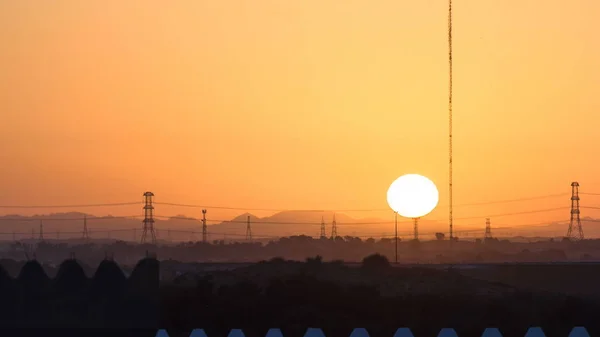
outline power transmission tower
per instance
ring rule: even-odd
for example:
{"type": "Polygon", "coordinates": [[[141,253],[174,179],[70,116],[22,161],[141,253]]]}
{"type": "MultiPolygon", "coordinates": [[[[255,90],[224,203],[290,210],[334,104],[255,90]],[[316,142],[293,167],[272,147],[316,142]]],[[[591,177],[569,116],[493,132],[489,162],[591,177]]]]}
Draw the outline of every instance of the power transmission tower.
{"type": "Polygon", "coordinates": [[[453,129],[452,118],[452,88],[453,84],[452,75],[452,0],[449,0],[448,27],[448,41],[449,51],[448,55],[449,59],[449,95],[448,99],[449,123],[449,226],[450,242],[452,245],[453,239],[453,176],[452,165],[453,161],[452,154],[452,133],[453,129]]]}
{"type": "Polygon", "coordinates": [[[566,238],[570,240],[583,240],[584,236],[582,227],[580,219],[580,213],[579,200],[580,202],[579,193],[579,186],[578,182],[573,182],[571,185],[572,189],[571,206],[570,222],[567,233],[566,238]]]}
{"type": "Polygon", "coordinates": [[[40,226],[39,239],[40,243],[42,241],[44,241],[43,230],[43,223],[40,219],[40,223],[39,227],[40,226]]]}
{"type": "Polygon", "coordinates": [[[250,216],[248,216],[247,219],[246,237],[247,242],[248,241],[252,241],[252,233],[250,221],[250,216]]]}
{"type": "Polygon", "coordinates": [[[324,221],[324,217],[322,217],[321,225],[320,230],[320,237],[321,239],[326,237],[326,230],[324,221]]]}
{"type": "Polygon", "coordinates": [[[85,241],[89,240],[89,234],[87,224],[87,216],[84,215],[83,231],[83,235],[82,236],[85,241]]]}
{"type": "Polygon", "coordinates": [[[207,211],[206,209],[202,209],[202,241],[203,243],[207,243],[208,237],[207,232],[206,215],[207,211]]]}
{"type": "Polygon", "coordinates": [[[413,230],[413,239],[414,241],[418,241],[419,240],[418,227],[419,218],[414,218],[413,221],[414,225],[413,230]]]}
{"type": "Polygon", "coordinates": [[[485,233],[484,240],[488,240],[492,239],[491,227],[491,223],[490,218],[486,218],[486,222],[485,233]]]}
{"type": "Polygon", "coordinates": [[[337,229],[336,216],[334,212],[333,217],[332,225],[331,238],[333,240],[335,240],[338,235],[337,233],[337,229]]]}
{"type": "Polygon", "coordinates": [[[154,210],[153,203],[152,199],[154,195],[152,192],[144,192],[145,201],[144,210],[143,231],[141,239],[141,243],[143,244],[147,243],[156,244],[156,235],[154,227],[153,210],[154,210]]]}

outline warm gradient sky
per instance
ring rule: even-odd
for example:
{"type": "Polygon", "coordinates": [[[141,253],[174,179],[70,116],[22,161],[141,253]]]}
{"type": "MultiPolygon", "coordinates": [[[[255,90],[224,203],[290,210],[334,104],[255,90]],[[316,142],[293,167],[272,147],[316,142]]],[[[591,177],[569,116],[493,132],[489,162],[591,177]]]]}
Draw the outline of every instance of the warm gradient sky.
{"type": "MultiPolygon", "coordinates": [[[[442,206],[447,203],[447,2],[442,0],[262,1],[20,1],[0,0],[0,205],[95,203],[140,200],[145,189],[155,192],[157,201],[252,207],[315,209],[384,208],[387,187],[398,175],[415,172],[428,176],[438,184],[442,206]]],[[[454,6],[455,203],[459,204],[569,192],[571,180],[579,180],[582,191],[600,193],[599,159],[600,127],[600,0],[456,0],[454,6]]],[[[570,205],[568,197],[476,207],[456,207],[457,218],[570,205]]],[[[568,211],[504,218],[506,224],[569,218],[568,211]]],[[[142,213],[139,207],[95,210],[90,212],[119,214],[142,213]]],[[[200,212],[166,207],[156,211],[164,215],[200,212]]],[[[600,205],[600,198],[585,197],[581,204],[600,205]]],[[[431,217],[446,219],[446,207],[437,210],[431,217]]],[[[22,212],[4,209],[0,213],[22,212]]]]}

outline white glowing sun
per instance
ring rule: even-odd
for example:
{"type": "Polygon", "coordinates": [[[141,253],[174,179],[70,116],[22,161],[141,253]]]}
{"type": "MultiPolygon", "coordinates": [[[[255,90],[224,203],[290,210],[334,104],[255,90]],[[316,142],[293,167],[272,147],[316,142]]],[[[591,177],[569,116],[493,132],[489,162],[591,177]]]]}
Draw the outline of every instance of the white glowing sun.
{"type": "Polygon", "coordinates": [[[390,207],[401,216],[409,218],[417,218],[425,216],[435,209],[439,200],[439,193],[435,184],[429,178],[416,174],[406,174],[395,180],[390,186],[387,193],[387,200],[390,207]]]}

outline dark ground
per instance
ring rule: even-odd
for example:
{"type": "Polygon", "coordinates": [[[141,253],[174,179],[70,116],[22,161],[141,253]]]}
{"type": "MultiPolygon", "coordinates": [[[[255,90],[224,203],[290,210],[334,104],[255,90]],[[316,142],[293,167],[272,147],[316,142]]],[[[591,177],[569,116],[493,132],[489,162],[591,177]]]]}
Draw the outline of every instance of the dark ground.
{"type": "Polygon", "coordinates": [[[416,337],[437,336],[441,328],[453,327],[460,337],[479,337],[486,327],[498,327],[505,337],[523,337],[530,326],[541,326],[549,337],[566,337],[574,326],[585,326],[592,336],[600,336],[600,327],[597,317],[600,308],[599,291],[593,288],[593,280],[600,275],[600,267],[593,265],[507,265],[482,268],[445,270],[440,268],[371,266],[355,267],[312,260],[305,263],[276,260],[231,270],[199,272],[181,276],[172,282],[161,286],[161,327],[170,328],[170,337],[187,336],[192,328],[205,328],[209,337],[226,336],[230,328],[242,328],[248,337],[263,336],[269,328],[281,328],[285,336],[302,336],[307,327],[321,327],[328,337],[347,337],[353,328],[366,327],[371,336],[391,337],[398,327],[411,327],[416,337]],[[579,291],[570,291],[583,275],[592,275],[586,286],[579,287],[579,291]]]}

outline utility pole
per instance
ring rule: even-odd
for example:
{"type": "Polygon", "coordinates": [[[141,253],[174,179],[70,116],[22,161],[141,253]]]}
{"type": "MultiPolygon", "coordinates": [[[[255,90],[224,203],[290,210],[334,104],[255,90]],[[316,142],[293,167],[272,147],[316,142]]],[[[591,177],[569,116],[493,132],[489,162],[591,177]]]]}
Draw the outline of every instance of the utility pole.
{"type": "Polygon", "coordinates": [[[202,209],[202,239],[203,243],[207,243],[208,237],[207,232],[206,215],[207,211],[206,209],[202,209]]]}
{"type": "Polygon", "coordinates": [[[40,242],[44,241],[43,230],[43,223],[41,219],[40,221],[40,225],[39,240],[40,242]]]}
{"type": "Polygon", "coordinates": [[[394,212],[395,216],[395,254],[395,262],[397,265],[398,261],[398,226],[397,219],[398,213],[396,212],[394,212]]]}
{"type": "Polygon", "coordinates": [[[246,239],[247,241],[251,242],[252,240],[252,233],[250,221],[250,216],[248,216],[247,219],[246,239]]]}
{"type": "Polygon", "coordinates": [[[90,240],[89,239],[89,234],[87,224],[87,217],[88,216],[84,215],[83,224],[83,233],[82,237],[84,241],[90,240]]]}

